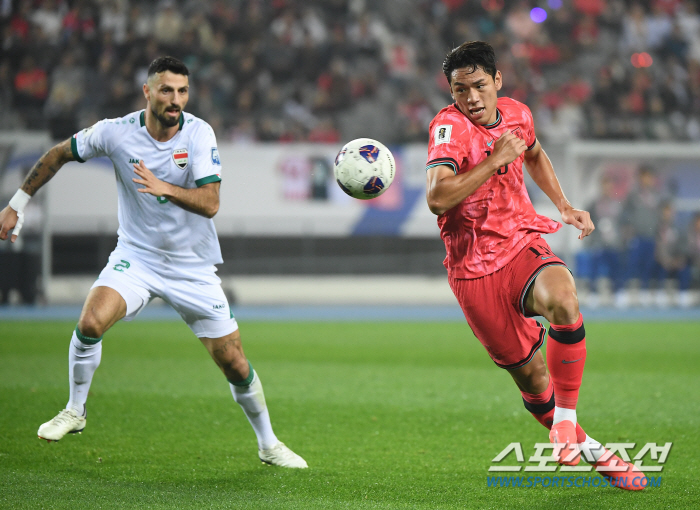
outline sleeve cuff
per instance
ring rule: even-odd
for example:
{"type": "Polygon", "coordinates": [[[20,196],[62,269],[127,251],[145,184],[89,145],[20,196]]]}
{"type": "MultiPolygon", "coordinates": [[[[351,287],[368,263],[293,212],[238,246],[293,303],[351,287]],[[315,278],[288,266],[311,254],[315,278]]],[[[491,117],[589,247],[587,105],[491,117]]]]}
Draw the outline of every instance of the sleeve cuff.
{"type": "Polygon", "coordinates": [[[451,166],[455,175],[458,173],[458,166],[455,160],[451,158],[441,158],[433,160],[427,162],[425,170],[427,171],[430,168],[442,165],[451,166]]]}
{"type": "Polygon", "coordinates": [[[81,158],[78,152],[76,135],[71,136],[71,150],[72,154],[76,161],[77,161],[84,164],[85,160],[81,158]]]}
{"type": "Polygon", "coordinates": [[[196,180],[195,183],[197,187],[200,187],[206,184],[222,181],[220,175],[215,174],[196,180]]]}

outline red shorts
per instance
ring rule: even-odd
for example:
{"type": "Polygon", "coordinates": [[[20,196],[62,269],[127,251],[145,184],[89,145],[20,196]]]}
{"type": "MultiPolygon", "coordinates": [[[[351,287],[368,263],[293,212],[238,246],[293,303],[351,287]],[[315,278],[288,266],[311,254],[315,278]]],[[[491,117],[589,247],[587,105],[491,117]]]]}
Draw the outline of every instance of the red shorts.
{"type": "Polygon", "coordinates": [[[450,285],[474,334],[486,349],[494,362],[501,368],[510,369],[518,368],[528,363],[543,343],[546,335],[546,328],[534,319],[528,317],[524,308],[524,302],[527,291],[539,273],[546,267],[554,265],[567,265],[553,253],[548,245],[542,238],[538,237],[522,249],[514,259],[494,273],[479,278],[469,279],[461,279],[449,278],[450,285]]]}

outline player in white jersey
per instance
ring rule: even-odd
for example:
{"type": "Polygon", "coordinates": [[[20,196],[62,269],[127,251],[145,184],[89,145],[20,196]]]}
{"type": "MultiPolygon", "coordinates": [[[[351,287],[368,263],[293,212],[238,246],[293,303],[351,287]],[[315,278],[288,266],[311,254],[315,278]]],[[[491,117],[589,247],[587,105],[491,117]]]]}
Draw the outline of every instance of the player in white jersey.
{"type": "Polygon", "coordinates": [[[272,429],[260,380],[244,354],[237,325],[216,274],[215,264],[222,263],[220,247],[212,218],[218,212],[221,168],[214,131],[205,121],[184,112],[189,92],[189,71],[183,63],[171,57],[161,57],[151,63],[143,90],[147,103],[145,110],[117,119],[103,120],[50,149],[34,166],[7,207],[0,212],[0,240],[6,240],[11,229],[14,243],[21,230],[24,209],[31,196],[67,162],[107,156],[113,163],[118,185],[119,240],[116,248],[87,297],[69,348],[70,397],[66,408],[39,428],[38,437],[55,442],[68,433],[82,432],[86,423],[86,400],[93,375],[100,363],[103,334],[120,319],[131,320],[155,297],[160,297],[175,309],[205,346],[228,380],[234,399],[243,409],[257,436],[260,459],[265,463],[296,468],[307,468],[307,463],[278,440],[272,429]]]}

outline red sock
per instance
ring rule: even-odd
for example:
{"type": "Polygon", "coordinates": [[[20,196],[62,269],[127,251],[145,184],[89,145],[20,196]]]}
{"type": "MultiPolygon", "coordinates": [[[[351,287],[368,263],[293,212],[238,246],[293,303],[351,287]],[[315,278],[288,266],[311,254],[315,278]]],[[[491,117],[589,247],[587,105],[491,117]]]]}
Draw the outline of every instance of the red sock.
{"type": "MultiPolygon", "coordinates": [[[[553,421],[555,402],[552,379],[550,376],[548,387],[543,393],[535,395],[521,391],[523,402],[525,407],[533,416],[541,424],[548,429],[551,429],[553,421]]],[[[585,431],[581,428],[580,424],[576,423],[577,442],[581,443],[585,441],[586,437],[585,431]]]]}
{"type": "Polygon", "coordinates": [[[586,353],[585,336],[582,314],[576,323],[569,325],[550,325],[549,334],[549,340],[547,344],[547,363],[556,395],[556,406],[575,410],[577,402],[585,364],[586,353]]]}

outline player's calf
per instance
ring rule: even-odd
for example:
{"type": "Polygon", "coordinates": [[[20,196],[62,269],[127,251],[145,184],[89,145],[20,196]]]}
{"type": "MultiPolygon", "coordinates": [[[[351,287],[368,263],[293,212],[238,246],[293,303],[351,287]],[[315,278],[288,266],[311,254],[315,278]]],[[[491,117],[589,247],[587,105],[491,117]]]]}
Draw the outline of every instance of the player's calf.
{"type": "Polygon", "coordinates": [[[556,405],[553,424],[556,424],[561,421],[568,420],[575,424],[577,420],[576,413],[576,407],[585,364],[586,352],[585,331],[582,315],[579,314],[578,320],[572,324],[562,325],[551,324],[549,331],[549,340],[547,344],[547,362],[553,383],[556,396],[556,405]]]}

